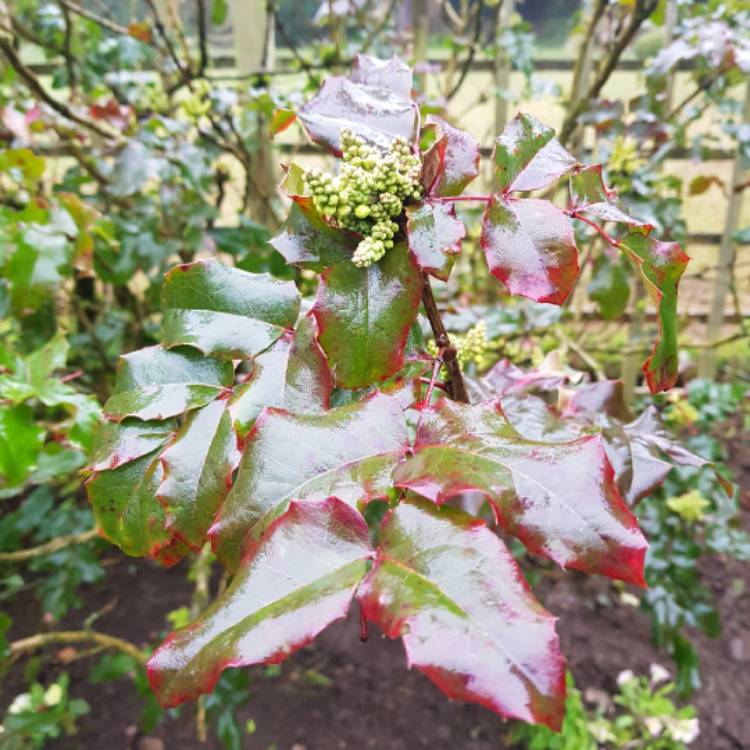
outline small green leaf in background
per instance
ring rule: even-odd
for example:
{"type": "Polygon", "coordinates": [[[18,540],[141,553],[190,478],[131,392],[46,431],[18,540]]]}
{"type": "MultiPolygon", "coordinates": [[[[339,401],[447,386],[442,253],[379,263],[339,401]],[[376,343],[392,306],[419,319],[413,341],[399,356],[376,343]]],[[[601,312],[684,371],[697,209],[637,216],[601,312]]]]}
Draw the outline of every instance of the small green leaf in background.
{"type": "Polygon", "coordinates": [[[228,7],[227,0],[213,0],[211,7],[211,15],[210,19],[212,24],[218,26],[224,24],[227,14],[228,7]]]}
{"type": "Polygon", "coordinates": [[[625,260],[619,257],[614,259],[605,254],[600,254],[593,263],[592,276],[587,288],[589,297],[597,303],[600,313],[605,320],[614,320],[621,316],[626,310],[630,294],[630,274],[625,260]]]}

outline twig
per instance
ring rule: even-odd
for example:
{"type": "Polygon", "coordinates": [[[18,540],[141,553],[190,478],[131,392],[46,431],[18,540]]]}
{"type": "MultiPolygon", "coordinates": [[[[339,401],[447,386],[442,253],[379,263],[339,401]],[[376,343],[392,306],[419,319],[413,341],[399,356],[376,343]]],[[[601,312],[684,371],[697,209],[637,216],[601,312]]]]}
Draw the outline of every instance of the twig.
{"type": "Polygon", "coordinates": [[[198,75],[202,76],[207,68],[209,60],[207,39],[206,16],[205,0],[196,0],[197,20],[199,43],[200,54],[198,71],[198,75]]]}
{"type": "Polygon", "coordinates": [[[77,86],[77,80],[72,51],[72,45],[73,23],[71,16],[70,10],[65,3],[59,2],[63,15],[65,26],[63,54],[65,60],[68,77],[68,85],[72,96],[74,96],[77,86]]]}
{"type": "Polygon", "coordinates": [[[60,5],[72,12],[97,24],[119,35],[128,36],[132,36],[128,28],[120,25],[103,16],[97,14],[79,5],[71,0],[58,0],[60,5]]]}
{"type": "Polygon", "coordinates": [[[368,35],[363,42],[360,49],[360,53],[367,53],[374,42],[386,27],[394,10],[397,0],[390,0],[389,4],[385,10],[379,23],[374,26],[370,31],[368,35]]]}
{"type": "Polygon", "coordinates": [[[622,55],[643,23],[651,14],[658,5],[658,0],[635,0],[629,22],[623,29],[612,46],[609,55],[600,67],[594,80],[585,96],[571,106],[560,131],[559,140],[564,145],[568,142],[575,130],[578,119],[590,101],[597,98],[606,83],[615,69],[622,55]]]}
{"type": "Polygon", "coordinates": [[[3,53],[12,67],[20,77],[24,79],[32,92],[61,116],[86,128],[105,138],[113,138],[114,134],[95,123],[75,113],[65,104],[57,100],[48,93],[33,73],[21,60],[10,40],[0,36],[0,49],[3,53]]]}
{"type": "Polygon", "coordinates": [[[20,562],[38,557],[52,554],[66,547],[77,544],[82,544],[96,538],[98,534],[98,530],[95,528],[83,532],[57,537],[46,543],[36,547],[10,552],[0,552],[0,562],[20,562]]]}
{"type": "Polygon", "coordinates": [[[437,347],[443,351],[443,362],[447,371],[447,380],[446,384],[449,395],[453,400],[465,403],[469,403],[468,395],[460,366],[457,359],[457,351],[451,344],[433,295],[429,276],[424,274],[424,287],[422,297],[422,302],[433,332],[437,347]]]}
{"type": "Polygon", "coordinates": [[[484,0],[479,0],[476,10],[474,35],[471,44],[470,49],[461,71],[458,81],[450,91],[447,96],[448,100],[452,99],[458,92],[462,86],[470,70],[474,60],[479,42],[482,27],[481,22],[481,18],[484,5],[484,0]]]}
{"type": "Polygon", "coordinates": [[[39,634],[10,643],[10,659],[14,660],[24,653],[56,644],[95,643],[105,648],[113,649],[129,655],[141,665],[145,667],[147,660],[147,655],[133,644],[117,637],[93,631],[83,630],[79,631],[55,631],[39,634]]]}

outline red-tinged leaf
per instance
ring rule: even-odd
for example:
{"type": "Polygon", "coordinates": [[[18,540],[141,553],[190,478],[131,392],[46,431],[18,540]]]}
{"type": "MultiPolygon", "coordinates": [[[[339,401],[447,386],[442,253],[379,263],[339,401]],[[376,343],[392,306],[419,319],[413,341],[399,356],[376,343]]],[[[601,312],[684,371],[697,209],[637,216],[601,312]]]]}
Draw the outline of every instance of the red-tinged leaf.
{"type": "Polygon", "coordinates": [[[292,502],[287,511],[272,524],[260,544],[245,558],[226,591],[194,622],[170,635],[154,653],[147,664],[149,681],[161,704],[170,707],[212,690],[225,668],[264,663],[278,663],[312,640],[332,622],[345,616],[356,588],[366,571],[370,550],[367,525],[357,512],[335,497],[316,502],[292,502]]]}
{"type": "Polygon", "coordinates": [[[461,242],[465,235],[465,226],[456,216],[454,204],[426,200],[407,208],[407,232],[409,249],[420,269],[442,280],[447,280],[456,258],[460,252],[461,242]]]}
{"type": "Polygon", "coordinates": [[[387,89],[406,99],[410,98],[413,86],[413,73],[411,68],[396,55],[386,60],[379,59],[359,52],[355,57],[349,79],[355,83],[387,89]]]}
{"type": "Polygon", "coordinates": [[[436,135],[435,141],[423,156],[423,164],[422,183],[428,196],[438,196],[442,197],[459,195],[479,175],[480,152],[478,143],[469,133],[454,127],[438,117],[432,115],[427,118],[427,126],[435,129],[436,135]]]}
{"type": "Polygon", "coordinates": [[[551,185],[577,165],[576,159],[565,150],[554,136],[554,131],[528,114],[518,114],[506,127],[502,134],[497,138],[494,154],[496,173],[502,194],[514,191],[527,191],[545,188],[551,185]]]}
{"type": "Polygon", "coordinates": [[[103,408],[105,416],[115,421],[119,421],[127,417],[137,417],[143,420],[162,420],[202,406],[212,401],[226,388],[233,384],[233,368],[231,363],[203,356],[198,352],[189,348],[167,350],[159,346],[152,346],[122,356],[119,363],[117,379],[113,393],[103,408]]]}
{"type": "Polygon", "coordinates": [[[136,419],[126,419],[119,423],[107,421],[102,422],[94,439],[95,448],[91,460],[89,470],[95,472],[114,469],[152,452],[163,445],[172,438],[177,428],[176,422],[172,419],[158,422],[146,422],[136,419]]]}
{"type": "Polygon", "coordinates": [[[565,692],[565,668],[555,629],[555,620],[533,597],[518,566],[504,544],[483,522],[451,507],[438,507],[419,499],[404,501],[384,519],[375,564],[359,588],[358,596],[367,618],[378,623],[390,638],[403,637],[409,665],[419,668],[451,698],[479,703],[503,716],[541,723],[559,731],[564,714],[565,692]]]}
{"type": "Polygon", "coordinates": [[[162,342],[167,347],[190,345],[205,353],[227,359],[250,358],[267,348],[296,322],[301,300],[293,282],[279,281],[269,274],[255,274],[225,265],[214,259],[179,265],[166,274],[162,295],[165,310],[162,326],[162,342]]]}
{"type": "Polygon", "coordinates": [[[95,119],[105,120],[115,127],[120,130],[125,130],[128,126],[133,115],[133,107],[120,105],[116,98],[111,98],[103,104],[95,104],[89,107],[89,114],[95,119]]]}
{"type": "Polygon", "coordinates": [[[144,22],[131,22],[127,27],[129,35],[145,43],[151,43],[153,40],[151,29],[148,23],[144,22]]]}
{"type": "Polygon", "coordinates": [[[510,425],[498,401],[470,406],[442,399],[436,406],[423,410],[414,448],[414,455],[395,469],[394,479],[397,486],[408,488],[440,504],[467,490],[481,491],[492,504],[500,523],[506,531],[518,537],[531,552],[546,556],[562,566],[605,575],[644,586],[643,563],[647,545],[634,517],[621,497],[599,436],[591,436],[568,442],[546,443],[526,440],[510,425]]]}
{"type": "Polygon", "coordinates": [[[328,410],[333,383],[326,360],[315,338],[315,322],[310,316],[303,318],[295,333],[289,332],[284,335],[268,350],[255,359],[253,371],[249,380],[236,388],[228,405],[235,431],[242,437],[248,433],[262,409],[268,406],[283,408],[295,413],[319,413],[328,410]]]}
{"type": "Polygon", "coordinates": [[[157,450],[111,470],[100,471],[93,475],[86,483],[89,500],[104,537],[130,556],[156,556],[160,549],[170,544],[172,535],[165,530],[165,517],[163,509],[156,499],[156,492],[163,478],[163,473],[157,450]]]}
{"type": "Polygon", "coordinates": [[[484,214],[480,240],[491,273],[504,283],[510,293],[527,297],[536,301],[562,305],[572,289],[579,271],[577,249],[571,224],[565,213],[547,201],[538,199],[510,200],[496,194],[491,197],[484,214]]]}
{"type": "Polygon", "coordinates": [[[638,271],[651,298],[656,306],[659,331],[652,353],[643,365],[643,371],[649,388],[652,393],[668,390],[675,384],[678,372],[677,330],[678,326],[677,311],[677,296],[679,281],[690,259],[682,250],[678,243],[658,242],[640,231],[633,231],[622,240],[618,246],[638,271]]]}
{"type": "Polygon", "coordinates": [[[603,221],[609,221],[633,225],[638,225],[643,223],[634,219],[617,206],[617,195],[616,191],[608,189],[603,182],[602,164],[579,168],[570,178],[570,191],[573,210],[583,213],[587,213],[603,221]]]}
{"type": "Polygon", "coordinates": [[[558,408],[564,417],[597,417],[602,415],[626,422],[630,420],[630,414],[625,400],[624,387],[622,380],[604,380],[592,383],[586,383],[573,388],[560,388],[558,396],[558,408]]]}
{"type": "Polygon", "coordinates": [[[482,379],[483,384],[487,385],[491,393],[500,396],[522,393],[532,390],[552,391],[558,388],[568,380],[569,375],[567,371],[550,367],[546,358],[539,367],[529,371],[523,370],[507,359],[502,359],[495,364],[485,375],[482,379]]]}
{"type": "MultiPolygon", "coordinates": [[[[326,222],[311,205],[311,199],[303,198],[292,205],[284,227],[280,233],[270,240],[270,244],[284,257],[288,264],[319,272],[336,263],[350,260],[359,240],[353,233],[331,227],[326,222]]],[[[289,175],[293,175],[290,167],[289,175]]]]}
{"type": "Polygon", "coordinates": [[[416,318],[423,288],[423,277],[416,263],[408,251],[406,243],[399,243],[385,254],[382,260],[367,268],[359,268],[346,258],[326,269],[322,274],[316,299],[311,311],[317,322],[319,333],[318,340],[328,359],[336,384],[341,387],[350,388],[366,387],[390,377],[403,366],[404,350],[410,328],[416,318]]]}
{"type": "Polygon", "coordinates": [[[715,175],[698,175],[690,181],[688,188],[688,194],[692,196],[703,194],[713,185],[717,185],[724,193],[726,188],[724,181],[719,177],[715,175]]]}
{"type": "Polygon", "coordinates": [[[280,108],[275,111],[270,123],[269,128],[272,137],[275,136],[289,128],[296,118],[296,113],[290,109],[280,108]]]}
{"type": "Polygon", "coordinates": [[[166,529],[197,550],[205,543],[205,537],[217,511],[230,489],[232,482],[232,473],[239,463],[240,455],[228,408],[226,399],[220,399],[192,412],[172,443],[160,456],[165,476],[156,494],[167,514],[166,529]]]}
{"type": "Polygon", "coordinates": [[[350,129],[368,143],[386,150],[398,135],[410,141],[415,141],[418,118],[418,111],[415,104],[401,93],[386,87],[362,84],[341,76],[336,76],[327,79],[313,98],[300,108],[297,117],[312,140],[325,147],[337,156],[341,155],[341,130],[350,129]]]}
{"type": "Polygon", "coordinates": [[[407,450],[408,440],[405,417],[397,399],[377,393],[358,402],[333,409],[321,415],[296,415],[280,409],[267,409],[259,417],[248,439],[235,484],[226,500],[210,533],[215,551],[228,568],[235,569],[246,552],[262,535],[270,522],[284,512],[292,500],[306,501],[317,500],[333,495],[353,506],[365,504],[374,498],[383,498],[392,486],[391,471],[407,450]]]}
{"type": "MultiPolygon", "coordinates": [[[[675,465],[699,468],[708,467],[716,469],[712,462],[686,449],[666,430],[655,407],[651,406],[629,424],[610,422],[603,430],[606,449],[611,462],[615,469],[619,485],[623,495],[630,505],[634,505],[658,488],[675,465]]],[[[716,471],[717,478],[729,497],[733,494],[733,486],[716,471]]]]}

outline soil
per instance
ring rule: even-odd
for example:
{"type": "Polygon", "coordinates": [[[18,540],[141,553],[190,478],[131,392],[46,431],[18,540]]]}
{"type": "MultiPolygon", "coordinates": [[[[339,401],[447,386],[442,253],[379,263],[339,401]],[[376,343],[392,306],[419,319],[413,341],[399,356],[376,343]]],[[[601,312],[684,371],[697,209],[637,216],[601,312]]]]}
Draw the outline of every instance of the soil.
{"type": "MultiPolygon", "coordinates": [[[[374,628],[367,643],[360,643],[357,612],[349,620],[335,623],[315,642],[285,662],[279,675],[271,678],[262,667],[251,669],[251,697],[239,712],[242,725],[252,717],[257,729],[242,745],[250,750],[417,750],[501,750],[507,746],[508,724],[481,707],[447,701],[424,675],[406,669],[401,644],[381,638],[374,628]]],[[[636,608],[619,603],[603,580],[570,573],[546,577],[536,592],[547,608],[558,616],[561,641],[578,687],[615,692],[617,674],[627,668],[644,675],[653,661],[670,668],[670,660],[651,645],[649,618],[636,608]]],[[[701,568],[705,581],[715,590],[722,617],[723,635],[715,641],[694,633],[701,660],[702,687],[691,698],[699,713],[701,733],[690,750],[748,750],[750,743],[750,566],[714,557],[701,568]]],[[[129,681],[92,685],[86,680],[92,660],[81,658],[68,663],[72,694],[87,700],[92,711],[79,721],[79,734],[48,745],[53,750],[222,750],[213,736],[203,745],[196,738],[194,709],[189,705],[176,717],[169,717],[146,738],[137,730],[142,701],[129,681]]],[[[191,588],[182,566],[167,572],[147,562],[111,557],[106,581],[87,592],[87,611],[73,614],[61,625],[78,628],[92,611],[102,611],[94,627],[141,644],[158,641],[165,628],[165,613],[189,603],[191,588]]],[[[38,609],[31,599],[17,599],[9,610],[14,622],[11,639],[39,631],[38,609]]],[[[737,441],[732,446],[732,465],[740,476],[747,525],[750,529],[750,444],[737,441]]],[[[18,665],[5,679],[0,692],[2,708],[23,687],[18,665]]],[[[53,657],[41,663],[42,682],[62,668],[53,657]]]]}

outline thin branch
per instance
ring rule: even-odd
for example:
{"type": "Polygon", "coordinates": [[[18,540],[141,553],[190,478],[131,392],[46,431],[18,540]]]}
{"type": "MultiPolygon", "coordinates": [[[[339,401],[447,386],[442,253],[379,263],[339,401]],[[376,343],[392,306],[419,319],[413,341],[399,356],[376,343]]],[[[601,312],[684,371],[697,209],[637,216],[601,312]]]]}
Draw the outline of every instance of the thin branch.
{"type": "Polygon", "coordinates": [[[98,537],[98,530],[94,528],[83,532],[57,537],[46,543],[33,548],[29,548],[11,552],[0,552],[0,562],[20,562],[38,557],[54,554],[56,552],[69,546],[86,543],[98,537]]]}
{"type": "Polygon", "coordinates": [[[65,104],[57,100],[50,95],[33,73],[21,60],[12,43],[6,38],[0,36],[0,48],[13,69],[27,84],[30,90],[40,99],[60,115],[69,120],[83,126],[101,136],[105,138],[114,138],[113,132],[106,130],[96,123],[75,113],[65,104]]]}
{"type": "Polygon", "coordinates": [[[70,0],[58,0],[61,6],[72,12],[97,24],[119,35],[128,36],[132,36],[129,29],[89,10],[70,0]]]}
{"type": "Polygon", "coordinates": [[[635,0],[628,24],[624,27],[612,46],[609,54],[600,67],[594,80],[586,94],[571,106],[560,131],[559,140],[564,145],[569,141],[575,130],[579,118],[590,101],[598,97],[601,91],[614,71],[622,55],[643,23],[657,7],[659,0],[635,0]]]}
{"type": "Polygon", "coordinates": [[[442,359],[447,371],[447,380],[446,384],[449,395],[453,400],[465,403],[469,403],[468,395],[460,366],[457,359],[457,351],[451,344],[440,314],[432,291],[430,279],[427,274],[423,274],[424,280],[424,287],[422,297],[422,302],[433,332],[437,347],[443,352],[442,359]]]}
{"type": "Polygon", "coordinates": [[[71,16],[70,10],[62,1],[60,3],[65,25],[64,42],[64,50],[63,55],[65,60],[68,77],[68,85],[72,96],[74,96],[77,86],[77,80],[72,51],[72,45],[73,23],[71,16]]]}
{"type": "Polygon", "coordinates": [[[481,22],[481,18],[484,5],[484,0],[479,0],[476,10],[474,33],[469,52],[462,68],[458,81],[448,94],[446,99],[450,100],[455,96],[463,85],[472,66],[479,43],[479,39],[482,27],[481,22]]]}
{"type": "Polygon", "coordinates": [[[202,76],[205,72],[208,66],[209,61],[207,35],[206,14],[205,0],[196,0],[197,21],[199,42],[200,56],[199,62],[198,75],[202,76]]]}
{"type": "Polygon", "coordinates": [[[10,659],[14,660],[24,653],[57,644],[94,643],[102,647],[117,650],[130,656],[144,667],[147,661],[147,655],[133,644],[117,637],[93,631],[83,630],[79,631],[55,631],[39,634],[10,643],[10,659]]]}
{"type": "Polygon", "coordinates": [[[394,10],[397,0],[390,0],[389,4],[385,10],[379,23],[376,24],[371,30],[363,42],[360,49],[360,53],[367,53],[370,48],[379,35],[383,32],[387,25],[394,10]]]}

